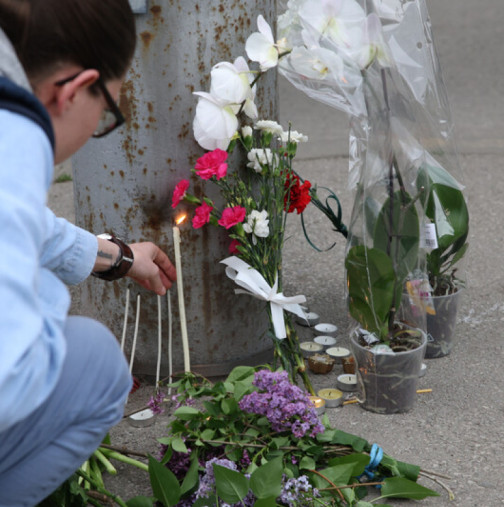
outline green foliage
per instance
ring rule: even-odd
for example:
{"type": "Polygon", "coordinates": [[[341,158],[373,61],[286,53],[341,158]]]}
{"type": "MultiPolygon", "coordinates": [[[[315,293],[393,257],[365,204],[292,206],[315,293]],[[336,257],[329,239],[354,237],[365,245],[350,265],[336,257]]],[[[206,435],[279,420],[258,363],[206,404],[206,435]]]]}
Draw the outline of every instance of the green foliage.
{"type": "Polygon", "coordinates": [[[388,321],[390,310],[394,303],[394,296],[397,284],[397,278],[391,258],[382,250],[375,248],[366,248],[363,244],[350,248],[345,261],[345,267],[347,271],[347,279],[350,315],[365,329],[379,337],[386,337],[388,333],[388,321]]]}
{"type": "Polygon", "coordinates": [[[432,283],[437,284],[447,274],[464,255],[468,247],[467,240],[469,228],[469,216],[465,198],[458,182],[442,167],[425,164],[420,170],[417,180],[417,186],[430,189],[423,200],[423,204],[426,215],[436,227],[438,242],[438,247],[430,252],[427,257],[427,267],[432,283]]]}
{"type": "Polygon", "coordinates": [[[55,178],[54,183],[60,183],[72,181],[72,176],[66,173],[62,173],[57,177],[55,178]]]}
{"type": "MultiPolygon", "coordinates": [[[[169,447],[168,455],[172,456],[174,452],[186,452],[190,458],[190,465],[184,477],[178,480],[165,466],[151,458],[149,462],[150,475],[155,498],[167,507],[192,497],[193,506],[217,506],[223,503],[240,504],[250,494],[254,495],[256,507],[275,507],[282,504],[279,499],[286,478],[297,478],[306,475],[312,487],[319,488],[320,498],[303,501],[302,505],[339,506],[366,506],[364,499],[367,494],[366,483],[359,484],[359,478],[368,464],[371,445],[363,438],[330,427],[326,418],[325,430],[314,437],[307,435],[298,439],[290,432],[274,432],[267,418],[239,410],[237,403],[243,393],[253,391],[254,372],[262,368],[237,367],[225,380],[211,385],[207,380],[188,372],[172,386],[177,389],[180,403],[192,398],[201,401],[202,409],[181,406],[175,413],[175,417],[168,427],[169,436],[159,439],[169,447]],[[206,455],[213,456],[218,455],[237,464],[237,471],[214,463],[215,492],[207,498],[197,500],[193,496],[205,471],[201,464],[207,462],[206,455]],[[241,466],[245,450],[250,460],[249,464],[241,466]]],[[[400,462],[385,454],[376,474],[386,484],[390,478],[401,478],[401,482],[391,482],[382,493],[384,497],[420,498],[435,492],[419,486],[411,478],[418,476],[418,467],[400,462]]]]}

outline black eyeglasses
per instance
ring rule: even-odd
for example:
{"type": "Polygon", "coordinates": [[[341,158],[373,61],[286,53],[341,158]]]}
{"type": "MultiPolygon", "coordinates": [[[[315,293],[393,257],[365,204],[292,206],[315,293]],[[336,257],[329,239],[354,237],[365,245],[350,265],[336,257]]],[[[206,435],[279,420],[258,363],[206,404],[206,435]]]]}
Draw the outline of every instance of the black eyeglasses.
{"type": "MultiPolygon", "coordinates": [[[[125,119],[116,103],[110,94],[101,77],[98,77],[96,84],[105,98],[108,107],[103,110],[97,127],[95,131],[91,137],[98,138],[105,136],[124,123],[125,119]]],[[[55,83],[57,86],[61,86],[75,79],[82,71],[81,72],[55,83]]]]}

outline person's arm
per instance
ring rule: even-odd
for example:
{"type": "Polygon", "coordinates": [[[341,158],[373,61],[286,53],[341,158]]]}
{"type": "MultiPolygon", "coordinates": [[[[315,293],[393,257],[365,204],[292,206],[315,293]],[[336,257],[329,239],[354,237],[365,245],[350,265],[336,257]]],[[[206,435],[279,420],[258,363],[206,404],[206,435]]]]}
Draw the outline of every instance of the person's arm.
{"type": "Polygon", "coordinates": [[[92,273],[99,277],[110,275],[111,279],[115,279],[115,271],[119,275],[125,274],[144,287],[160,295],[164,295],[176,279],[176,273],[175,268],[165,253],[157,246],[150,242],[143,242],[126,245],[109,235],[99,235],[98,240],[98,251],[92,273]]]}

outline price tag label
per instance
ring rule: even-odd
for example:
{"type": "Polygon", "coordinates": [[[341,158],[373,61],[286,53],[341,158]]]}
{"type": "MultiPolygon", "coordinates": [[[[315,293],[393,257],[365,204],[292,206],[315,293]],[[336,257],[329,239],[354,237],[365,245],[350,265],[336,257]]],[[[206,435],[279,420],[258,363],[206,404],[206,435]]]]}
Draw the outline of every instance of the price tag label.
{"type": "Polygon", "coordinates": [[[420,240],[420,247],[423,248],[432,250],[438,248],[438,245],[436,232],[436,228],[434,223],[428,223],[424,225],[420,240]]]}

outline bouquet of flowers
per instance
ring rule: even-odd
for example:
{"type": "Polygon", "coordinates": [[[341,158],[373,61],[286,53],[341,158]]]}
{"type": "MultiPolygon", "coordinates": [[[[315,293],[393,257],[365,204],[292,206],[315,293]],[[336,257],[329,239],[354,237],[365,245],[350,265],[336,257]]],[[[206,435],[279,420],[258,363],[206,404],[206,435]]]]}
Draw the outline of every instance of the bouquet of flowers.
{"type": "Polygon", "coordinates": [[[176,383],[178,405],[169,428],[169,436],[161,438],[160,463],[151,458],[149,465],[152,486],[157,498],[165,505],[190,506],[230,505],[237,506],[321,506],[370,505],[362,500],[369,492],[368,486],[380,485],[380,498],[413,498],[419,500],[428,496],[439,496],[436,492],[417,483],[420,468],[396,460],[362,438],[331,428],[326,417],[320,420],[306,393],[298,387],[290,383],[286,372],[241,366],[234,369],[225,381],[213,384],[203,378],[188,373],[176,383]]]}
{"type": "Polygon", "coordinates": [[[242,288],[235,292],[249,294],[267,302],[267,310],[271,324],[270,334],[274,344],[275,358],[294,380],[298,374],[302,377],[305,387],[313,392],[298,345],[297,335],[290,318],[291,313],[303,318],[304,314],[299,304],[305,302],[304,296],[285,297],[282,293],[282,252],[286,219],[289,213],[301,214],[312,199],[311,183],[300,178],[291,168],[298,142],[306,142],[307,137],[289,127],[285,129],[275,121],[258,119],[257,107],[254,102],[257,81],[263,72],[275,65],[280,51],[274,44],[270,27],[260,15],[258,22],[260,31],[252,34],[247,41],[246,50],[250,59],[259,63],[259,70],[251,70],[244,57],[239,57],[233,62],[221,62],[212,67],[210,92],[196,92],[199,98],[193,127],[196,140],[207,152],[197,160],[192,172],[199,178],[217,185],[223,206],[207,196],[197,196],[189,192],[190,181],[186,179],[179,182],[174,190],[172,206],[176,208],[182,200],[196,206],[192,220],[193,228],[200,228],[209,223],[229,231],[231,257],[222,261],[226,266],[226,274],[242,288]],[[228,157],[236,148],[246,155],[246,160],[242,159],[243,166],[233,170],[229,168],[228,157]]]}

